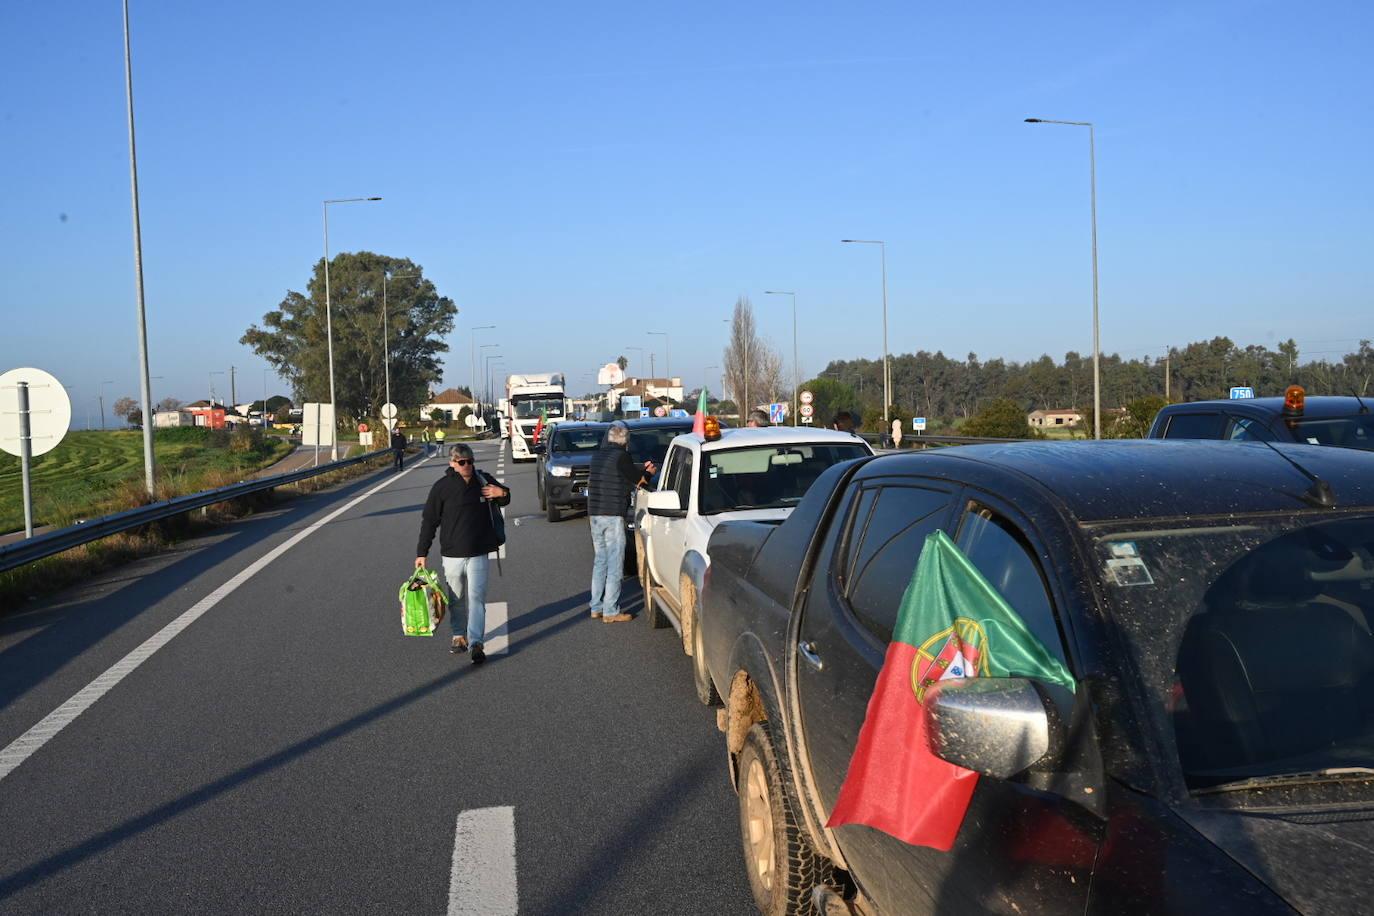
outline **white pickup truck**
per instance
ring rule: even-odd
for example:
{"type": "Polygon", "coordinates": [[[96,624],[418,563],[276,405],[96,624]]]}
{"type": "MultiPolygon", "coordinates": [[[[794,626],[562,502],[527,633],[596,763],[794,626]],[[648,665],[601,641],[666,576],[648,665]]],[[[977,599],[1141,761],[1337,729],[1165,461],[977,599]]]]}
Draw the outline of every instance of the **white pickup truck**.
{"type": "Polygon", "coordinates": [[[873,454],[869,444],[851,433],[802,427],[724,429],[714,439],[690,432],[673,439],[654,489],[637,493],[635,510],[638,571],[645,598],[644,615],[654,628],[672,624],[681,635],[685,653],[692,658],[697,693],[705,704],[717,700],[698,648],[698,599],[709,562],[706,545],[715,526],[725,520],[780,522],[790,514],[812,483],[832,464],[873,454]]]}

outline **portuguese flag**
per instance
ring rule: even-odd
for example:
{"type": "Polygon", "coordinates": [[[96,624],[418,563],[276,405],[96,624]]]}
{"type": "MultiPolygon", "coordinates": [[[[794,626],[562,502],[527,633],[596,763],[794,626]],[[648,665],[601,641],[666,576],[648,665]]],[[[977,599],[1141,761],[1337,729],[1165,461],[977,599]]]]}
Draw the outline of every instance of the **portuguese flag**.
{"type": "Polygon", "coordinates": [[[539,443],[542,432],[546,422],[547,416],[546,409],[541,408],[540,417],[533,431],[533,443],[537,445],[539,443]]]}
{"type": "Polygon", "coordinates": [[[707,391],[703,385],[699,395],[699,399],[694,419],[692,433],[705,436],[705,421],[707,406],[707,391]]]}
{"type": "Polygon", "coordinates": [[[930,750],[923,707],[930,685],[947,678],[988,677],[1028,677],[1074,690],[1075,681],[1065,667],[1039,642],[1016,613],[942,530],[928,536],[916,569],[902,599],[894,633],[877,680],[851,762],[827,826],[863,823],[911,844],[946,850],[952,848],[976,784],[977,774],[939,759],[930,750]]]}

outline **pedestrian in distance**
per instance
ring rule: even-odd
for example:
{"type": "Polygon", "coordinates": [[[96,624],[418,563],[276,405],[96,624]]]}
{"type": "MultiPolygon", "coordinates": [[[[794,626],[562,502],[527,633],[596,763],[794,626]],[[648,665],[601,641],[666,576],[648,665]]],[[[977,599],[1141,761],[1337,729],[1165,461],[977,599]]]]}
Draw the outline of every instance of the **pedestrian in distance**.
{"type": "Polygon", "coordinates": [[[476,665],[484,661],[485,604],[490,552],[500,547],[503,540],[504,523],[496,521],[499,508],[510,504],[510,489],[477,468],[472,450],[465,444],[456,444],[448,449],[449,466],[444,475],[432,486],[424,506],[415,562],[417,568],[425,567],[436,530],[439,534],[443,574],[450,595],[451,654],[461,654],[471,649],[471,661],[476,665]]]}
{"type": "Polygon", "coordinates": [[[625,517],[633,491],[658,470],[652,461],[646,461],[643,472],[637,470],[628,450],[629,430],[623,421],[615,421],[609,428],[600,446],[591,461],[587,495],[588,514],[595,553],[590,592],[590,617],[608,623],[628,622],[632,616],[619,610],[625,546],[625,517]]]}
{"type": "Polygon", "coordinates": [[[768,413],[761,409],[754,409],[749,412],[746,423],[746,428],[758,428],[769,427],[771,424],[771,419],[768,413]]]}
{"type": "Polygon", "coordinates": [[[840,411],[834,417],[832,421],[832,428],[838,430],[853,433],[855,428],[855,420],[852,414],[848,411],[840,411]]]}
{"type": "Polygon", "coordinates": [[[430,457],[432,454],[431,448],[430,431],[428,425],[422,429],[421,437],[423,445],[423,449],[426,457],[430,457]]]}
{"type": "Polygon", "coordinates": [[[394,459],[394,468],[399,471],[403,466],[404,451],[407,444],[406,436],[397,429],[392,432],[390,439],[390,446],[393,451],[394,459]]]}

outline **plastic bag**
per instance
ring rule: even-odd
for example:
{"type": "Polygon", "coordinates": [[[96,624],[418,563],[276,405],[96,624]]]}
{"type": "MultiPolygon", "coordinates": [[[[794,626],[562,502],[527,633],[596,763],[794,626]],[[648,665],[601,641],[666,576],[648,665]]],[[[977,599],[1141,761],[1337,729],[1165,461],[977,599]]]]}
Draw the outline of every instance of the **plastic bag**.
{"type": "Polygon", "coordinates": [[[437,572],[427,568],[416,568],[411,576],[402,584],[399,594],[403,632],[407,636],[433,636],[445,614],[448,600],[445,590],[440,583],[437,572]]]}

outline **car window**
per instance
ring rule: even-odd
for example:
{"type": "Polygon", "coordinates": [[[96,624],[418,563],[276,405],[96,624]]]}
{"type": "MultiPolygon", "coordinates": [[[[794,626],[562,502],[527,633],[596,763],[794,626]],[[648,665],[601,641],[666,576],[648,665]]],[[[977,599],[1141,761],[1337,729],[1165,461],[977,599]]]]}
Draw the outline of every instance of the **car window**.
{"type": "Polygon", "coordinates": [[[562,429],[556,430],[552,442],[552,452],[583,452],[595,450],[599,447],[605,432],[605,428],[595,427],[575,429],[562,429]]]}
{"type": "Polygon", "coordinates": [[[901,600],[914,572],[927,537],[942,525],[951,498],[949,493],[908,486],[886,486],[866,491],[854,517],[855,523],[847,542],[851,577],[846,596],[851,610],[860,623],[884,643],[890,642],[901,600]]]}
{"type": "Polygon", "coordinates": [[[853,504],[853,510],[849,518],[849,524],[845,535],[848,549],[842,551],[837,561],[836,574],[841,584],[846,590],[853,578],[859,543],[861,541],[880,489],[879,487],[868,487],[861,490],[858,497],[853,504]]]}
{"type": "Polygon", "coordinates": [[[1374,415],[1358,415],[1360,416],[1307,420],[1293,420],[1288,422],[1298,441],[1310,444],[1374,450],[1374,415]]]}
{"type": "Polygon", "coordinates": [[[686,448],[679,448],[680,452],[674,488],[678,494],[681,507],[685,510],[690,507],[690,492],[692,480],[693,454],[691,450],[686,448]]]}
{"type": "Polygon", "coordinates": [[[1038,562],[1032,554],[1027,539],[1012,523],[983,507],[974,504],[962,519],[956,545],[1022,619],[1028,628],[1055,658],[1065,662],[1062,641],[1054,614],[1053,604],[1038,562]]]}
{"type": "Polygon", "coordinates": [[[1226,438],[1232,441],[1274,441],[1275,437],[1264,424],[1250,418],[1234,417],[1229,420],[1226,438]]]}
{"type": "Polygon", "coordinates": [[[1220,439],[1223,417],[1217,413],[1179,413],[1171,416],[1164,437],[1170,439],[1220,439]]]}
{"type": "Polygon", "coordinates": [[[700,511],[704,514],[759,508],[790,508],[799,503],[813,482],[829,467],[839,462],[872,454],[865,444],[790,443],[781,445],[751,446],[732,449],[717,449],[703,454],[703,466],[701,474],[700,511]]]}
{"type": "Polygon", "coordinates": [[[679,477],[681,473],[682,456],[687,450],[679,446],[671,449],[668,453],[664,469],[661,476],[660,489],[665,490],[677,490],[679,477]]]}

